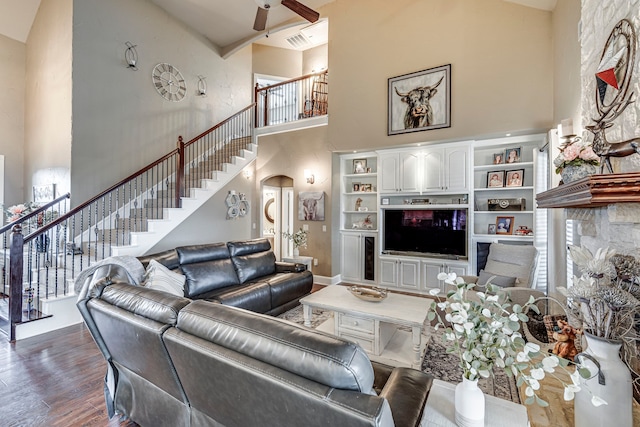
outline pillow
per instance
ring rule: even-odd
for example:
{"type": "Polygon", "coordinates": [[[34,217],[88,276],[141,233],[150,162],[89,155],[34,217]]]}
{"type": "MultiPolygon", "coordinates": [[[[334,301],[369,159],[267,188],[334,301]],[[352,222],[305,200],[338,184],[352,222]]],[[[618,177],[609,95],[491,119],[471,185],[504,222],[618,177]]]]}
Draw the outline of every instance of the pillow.
{"type": "Polygon", "coordinates": [[[512,277],[499,275],[488,272],[481,270],[478,278],[477,285],[484,287],[489,282],[494,285],[504,288],[509,287],[513,287],[516,282],[516,277],[512,277]]]}
{"type": "Polygon", "coordinates": [[[172,271],[156,260],[153,259],[149,261],[142,286],[170,293],[174,295],[184,297],[184,292],[185,276],[181,274],[172,271]]]}

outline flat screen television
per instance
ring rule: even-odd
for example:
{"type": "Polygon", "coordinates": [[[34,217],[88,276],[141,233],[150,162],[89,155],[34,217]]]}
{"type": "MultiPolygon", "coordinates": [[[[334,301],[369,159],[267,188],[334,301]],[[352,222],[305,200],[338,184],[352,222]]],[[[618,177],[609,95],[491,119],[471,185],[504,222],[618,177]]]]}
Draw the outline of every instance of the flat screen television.
{"type": "Polygon", "coordinates": [[[408,253],[423,254],[427,256],[442,256],[454,258],[467,258],[467,209],[383,209],[383,251],[387,253],[408,253]]]}

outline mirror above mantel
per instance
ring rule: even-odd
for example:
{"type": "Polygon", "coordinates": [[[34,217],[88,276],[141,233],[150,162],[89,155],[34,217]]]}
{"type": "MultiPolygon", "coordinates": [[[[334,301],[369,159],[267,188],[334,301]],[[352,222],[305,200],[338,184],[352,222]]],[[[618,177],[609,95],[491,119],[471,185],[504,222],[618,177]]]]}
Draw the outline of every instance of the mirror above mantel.
{"type": "Polygon", "coordinates": [[[564,184],[550,190],[537,194],[536,198],[539,208],[596,208],[618,203],[640,203],[640,172],[632,172],[630,173],[606,174],[592,175],[568,184],[564,184]]]}

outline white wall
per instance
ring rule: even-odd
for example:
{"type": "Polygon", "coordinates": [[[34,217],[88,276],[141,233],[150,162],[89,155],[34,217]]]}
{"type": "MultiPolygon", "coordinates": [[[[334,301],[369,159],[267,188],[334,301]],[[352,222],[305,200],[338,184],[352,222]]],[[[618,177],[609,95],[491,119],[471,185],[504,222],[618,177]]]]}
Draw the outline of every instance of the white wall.
{"type": "Polygon", "coordinates": [[[44,0],[41,4],[27,40],[25,109],[25,135],[24,200],[32,200],[32,186],[55,183],[58,194],[65,193],[70,190],[71,136],[72,53],[71,45],[73,4],[73,0],[44,0]]]}
{"type": "Polygon", "coordinates": [[[247,47],[226,61],[222,59],[210,43],[184,26],[148,0],[75,0],[73,19],[73,140],[71,164],[73,204],[78,204],[175,148],[179,134],[187,140],[250,104],[252,98],[251,49],[247,47]],[[187,83],[187,96],[180,102],[165,101],[156,91],[152,83],[151,74],[153,67],[160,62],[170,63],[181,71],[187,83]],[[139,56],[138,71],[126,68],[124,56],[126,40],[136,44],[139,56]],[[204,75],[208,84],[208,97],[196,96],[198,75],[204,75]]]}
{"type": "Polygon", "coordinates": [[[0,153],[5,156],[6,165],[4,179],[5,207],[24,201],[23,195],[24,135],[24,117],[25,103],[24,99],[25,85],[26,51],[26,45],[4,36],[0,35],[0,81],[5,85],[2,96],[0,96],[0,153]]]}

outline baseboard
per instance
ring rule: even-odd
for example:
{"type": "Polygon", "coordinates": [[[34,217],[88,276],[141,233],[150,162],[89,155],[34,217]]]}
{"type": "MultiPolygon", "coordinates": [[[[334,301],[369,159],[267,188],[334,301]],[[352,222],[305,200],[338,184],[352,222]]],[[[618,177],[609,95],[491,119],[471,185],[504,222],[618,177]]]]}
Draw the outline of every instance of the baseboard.
{"type": "Polygon", "coordinates": [[[337,284],[341,282],[340,275],[333,276],[331,277],[315,275],[315,273],[313,277],[315,285],[316,284],[325,285],[333,285],[337,284]]]}

